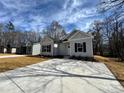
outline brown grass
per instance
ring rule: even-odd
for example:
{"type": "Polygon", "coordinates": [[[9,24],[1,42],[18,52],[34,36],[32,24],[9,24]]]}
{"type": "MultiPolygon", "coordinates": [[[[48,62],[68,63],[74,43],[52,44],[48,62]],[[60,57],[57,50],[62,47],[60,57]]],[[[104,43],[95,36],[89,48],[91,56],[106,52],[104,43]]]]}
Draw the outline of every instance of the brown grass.
{"type": "Polygon", "coordinates": [[[33,64],[47,60],[49,58],[32,57],[17,57],[13,58],[4,58],[0,59],[0,72],[2,72],[15,69],[21,67],[22,67],[33,64]]]}
{"type": "Polygon", "coordinates": [[[115,76],[120,82],[124,87],[124,62],[118,62],[117,59],[113,58],[109,58],[100,56],[94,56],[94,57],[97,61],[105,63],[105,64],[112,72],[115,76]]]}

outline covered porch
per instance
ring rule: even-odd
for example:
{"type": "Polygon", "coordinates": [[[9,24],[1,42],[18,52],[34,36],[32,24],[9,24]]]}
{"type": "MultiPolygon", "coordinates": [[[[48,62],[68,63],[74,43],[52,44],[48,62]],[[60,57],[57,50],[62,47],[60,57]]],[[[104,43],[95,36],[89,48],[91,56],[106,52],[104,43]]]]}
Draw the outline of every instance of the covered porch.
{"type": "Polygon", "coordinates": [[[59,55],[66,56],[70,56],[70,50],[71,52],[70,46],[70,42],[64,42],[60,44],[59,45],[58,52],[59,50],[59,55]]]}

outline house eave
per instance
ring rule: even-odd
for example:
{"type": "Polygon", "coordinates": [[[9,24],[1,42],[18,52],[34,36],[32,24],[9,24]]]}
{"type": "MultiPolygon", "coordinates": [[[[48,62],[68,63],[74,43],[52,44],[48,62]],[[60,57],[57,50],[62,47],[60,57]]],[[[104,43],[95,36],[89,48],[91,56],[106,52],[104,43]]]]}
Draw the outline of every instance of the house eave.
{"type": "Polygon", "coordinates": [[[92,39],[92,37],[85,37],[87,38],[83,38],[73,39],[69,39],[68,42],[72,41],[83,40],[88,39],[92,39]]]}

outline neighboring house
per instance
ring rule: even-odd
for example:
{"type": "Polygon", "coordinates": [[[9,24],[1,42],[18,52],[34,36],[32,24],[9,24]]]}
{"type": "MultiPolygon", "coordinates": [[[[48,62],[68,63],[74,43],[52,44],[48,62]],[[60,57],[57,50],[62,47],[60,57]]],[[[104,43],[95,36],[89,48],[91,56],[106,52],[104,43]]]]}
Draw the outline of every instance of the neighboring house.
{"type": "Polygon", "coordinates": [[[0,46],[0,53],[14,53],[12,54],[16,53],[16,47],[12,46],[11,48],[10,45],[6,45],[8,46],[0,46]]]}
{"type": "Polygon", "coordinates": [[[4,46],[0,46],[0,53],[4,53],[4,46]]]}
{"type": "Polygon", "coordinates": [[[41,41],[41,55],[50,56],[76,56],[89,57],[93,57],[93,53],[92,40],[92,36],[84,32],[76,30],[77,31],[74,31],[64,37],[60,40],[58,41],[48,36],[44,37],[41,41]]]}
{"type": "Polygon", "coordinates": [[[16,54],[22,54],[31,55],[32,53],[32,45],[29,41],[28,43],[24,43],[17,47],[16,48],[16,54]]]}
{"type": "Polygon", "coordinates": [[[6,53],[19,54],[33,55],[40,55],[41,51],[41,47],[40,43],[36,43],[32,44],[28,43],[26,44],[21,44],[21,46],[16,47],[12,46],[14,47],[7,46],[7,47],[0,46],[0,53],[6,53]]]}

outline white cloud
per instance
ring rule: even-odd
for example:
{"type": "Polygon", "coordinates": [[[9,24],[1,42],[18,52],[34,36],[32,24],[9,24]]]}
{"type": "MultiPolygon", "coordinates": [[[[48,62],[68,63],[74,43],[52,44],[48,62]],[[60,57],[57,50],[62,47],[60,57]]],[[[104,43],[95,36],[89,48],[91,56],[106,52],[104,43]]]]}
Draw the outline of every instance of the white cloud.
{"type": "Polygon", "coordinates": [[[63,6],[63,10],[64,8],[65,10],[69,8],[72,9],[81,5],[82,5],[83,2],[85,2],[85,0],[81,1],[83,0],[66,0],[63,6]]]}
{"type": "Polygon", "coordinates": [[[9,16],[4,16],[0,18],[0,23],[3,22],[10,20],[8,17],[9,16]]]}
{"type": "Polygon", "coordinates": [[[86,2],[88,1],[86,0],[81,1],[83,0],[66,0],[66,1],[63,6],[63,10],[59,12],[55,15],[54,15],[50,18],[54,20],[59,20],[57,21],[61,22],[62,26],[63,25],[74,23],[77,24],[78,22],[83,20],[84,19],[91,17],[95,15],[97,15],[96,10],[94,7],[90,8],[91,9],[87,8],[88,9],[84,8],[78,8],[86,2]]]}
{"type": "Polygon", "coordinates": [[[82,5],[82,4],[85,0],[84,1],[78,0],[73,0],[72,7],[74,8],[80,5],[82,5]]]}
{"type": "MultiPolygon", "coordinates": [[[[51,9],[52,10],[47,10],[46,5],[47,7],[47,3],[52,1],[53,2],[55,1],[56,3],[56,0],[23,0],[1,0],[0,2],[8,9],[4,13],[0,12],[0,16],[2,19],[0,21],[6,21],[11,19],[12,18],[16,19],[14,21],[14,23],[15,25],[20,26],[29,27],[26,29],[34,29],[32,30],[42,29],[48,25],[47,23],[49,23],[54,20],[56,20],[60,22],[63,26],[65,26],[69,24],[75,24],[77,27],[78,28],[83,30],[84,29],[88,28],[88,26],[91,21],[87,20],[87,21],[85,20],[89,18],[97,15],[96,10],[94,7],[87,8],[83,8],[83,5],[88,1],[86,0],[63,0],[62,9],[59,9],[59,13],[57,10],[57,13],[55,8],[55,12],[51,9]],[[48,12],[46,13],[50,16],[48,17],[47,18],[44,14],[44,12],[48,12]],[[44,5],[45,3],[45,5],[42,10],[42,6],[41,8],[39,7],[43,5],[44,5]],[[52,14],[48,11],[53,11],[52,14]],[[7,14],[9,12],[12,14],[7,14]],[[2,16],[5,15],[6,13],[6,16],[2,16]],[[45,10],[45,11],[43,10],[44,8],[45,10]],[[38,10],[37,8],[38,5],[38,10]],[[26,17],[25,15],[26,12],[26,17]],[[40,4],[41,2],[41,5],[40,4]],[[35,13],[32,13],[33,12],[35,13]]],[[[52,4],[50,2],[48,6],[52,4]]]]}
{"type": "Polygon", "coordinates": [[[31,29],[35,31],[42,31],[46,26],[45,22],[45,18],[42,16],[31,16],[29,17],[33,19],[32,20],[29,24],[31,29]]]}
{"type": "Polygon", "coordinates": [[[95,16],[97,15],[96,10],[97,9],[93,8],[91,9],[84,9],[69,13],[68,14],[68,10],[66,10],[62,11],[57,14],[53,16],[52,17],[53,20],[57,20],[62,23],[62,25],[70,24],[73,23],[77,24],[78,23],[84,19],[86,19],[90,17],[95,16]]]}
{"type": "Polygon", "coordinates": [[[21,10],[25,8],[25,10],[28,6],[29,8],[29,5],[22,3],[21,0],[2,0],[0,1],[6,8],[10,9],[8,8],[21,10]]]}
{"type": "Polygon", "coordinates": [[[68,5],[70,0],[66,0],[63,6],[63,9],[67,9],[68,5]]]}

